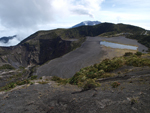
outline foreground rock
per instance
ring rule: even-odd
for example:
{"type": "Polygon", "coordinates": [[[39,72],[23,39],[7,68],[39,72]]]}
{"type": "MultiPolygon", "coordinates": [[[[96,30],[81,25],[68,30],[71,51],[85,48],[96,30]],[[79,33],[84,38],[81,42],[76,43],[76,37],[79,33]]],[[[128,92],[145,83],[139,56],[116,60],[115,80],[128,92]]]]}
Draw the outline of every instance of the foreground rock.
{"type": "Polygon", "coordinates": [[[0,113],[78,113],[76,112],[83,113],[104,113],[108,112],[119,113],[128,113],[126,112],[133,113],[149,113],[150,111],[149,106],[150,108],[150,68],[148,67],[127,67],[125,66],[114,71],[114,73],[118,73],[119,70],[123,73],[119,73],[118,76],[122,76],[121,78],[115,79],[100,80],[101,86],[95,89],[92,89],[87,91],[83,91],[79,88],[77,86],[69,85],[61,86],[63,85],[58,85],[54,82],[50,81],[46,84],[39,84],[37,83],[29,86],[29,85],[24,86],[16,89],[16,90],[6,92],[2,94],[0,94],[0,113]],[[112,88],[111,84],[115,82],[116,81],[121,84],[116,88],[112,88]]]}

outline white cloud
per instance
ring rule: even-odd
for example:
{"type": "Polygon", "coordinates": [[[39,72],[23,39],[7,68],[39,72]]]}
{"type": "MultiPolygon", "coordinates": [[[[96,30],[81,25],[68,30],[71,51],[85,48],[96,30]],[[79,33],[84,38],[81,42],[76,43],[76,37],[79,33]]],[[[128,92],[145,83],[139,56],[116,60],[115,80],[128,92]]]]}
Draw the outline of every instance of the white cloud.
{"type": "Polygon", "coordinates": [[[73,14],[80,15],[87,15],[91,17],[95,16],[93,14],[94,11],[96,11],[100,10],[100,7],[101,3],[105,0],[54,0],[52,3],[52,5],[57,13],[60,13],[61,11],[61,14],[66,16],[69,15],[75,15],[73,14]]]}
{"type": "Polygon", "coordinates": [[[16,38],[14,38],[10,40],[9,39],[8,43],[6,43],[0,42],[0,46],[8,46],[17,45],[20,41],[16,38]]]}
{"type": "Polygon", "coordinates": [[[144,27],[148,29],[149,29],[149,24],[146,25],[146,23],[150,23],[150,18],[149,14],[150,6],[150,1],[148,0],[127,0],[123,1],[117,0],[67,0],[12,0],[14,1],[6,0],[0,0],[0,37],[4,36],[8,36],[17,35],[17,40],[21,40],[25,38],[38,30],[46,30],[63,27],[64,28],[73,26],[72,25],[72,24],[87,20],[93,20],[95,19],[104,22],[106,21],[111,22],[117,23],[119,22],[132,24],[143,25],[140,27],[144,27]]]}
{"type": "Polygon", "coordinates": [[[63,27],[62,23],[58,24],[60,20],[70,18],[68,17],[82,15],[87,16],[94,17],[94,13],[95,9],[96,11],[100,9],[100,5],[104,0],[56,0],[12,0],[14,1],[6,0],[0,0],[0,32],[1,30],[0,36],[8,36],[17,35],[19,36],[18,40],[24,39],[32,33],[33,33],[40,29],[50,29],[59,27],[63,27]],[[55,27],[53,26],[56,25],[55,27]]]}
{"type": "Polygon", "coordinates": [[[138,6],[139,7],[144,6],[145,7],[150,6],[150,1],[148,0],[121,0],[123,1],[117,0],[112,0],[113,2],[126,5],[138,6]]]}

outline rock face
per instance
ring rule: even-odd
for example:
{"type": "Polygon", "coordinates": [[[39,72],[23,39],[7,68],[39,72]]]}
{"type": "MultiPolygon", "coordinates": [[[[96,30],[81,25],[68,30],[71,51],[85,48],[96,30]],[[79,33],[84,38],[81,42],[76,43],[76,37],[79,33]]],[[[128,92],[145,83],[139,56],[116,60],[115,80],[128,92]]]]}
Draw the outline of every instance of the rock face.
{"type": "MultiPolygon", "coordinates": [[[[87,36],[91,36],[94,37],[106,32],[111,32],[115,31],[117,33],[128,32],[134,34],[142,34],[140,33],[145,31],[145,30],[141,28],[129,25],[120,24],[114,25],[116,24],[106,23],[102,23],[95,26],[85,26],[69,29],[58,29],[47,31],[39,31],[33,34],[21,42],[17,45],[12,47],[0,47],[0,65],[3,65],[4,63],[8,63],[15,67],[25,66],[23,67],[25,67],[32,64],[36,65],[40,65],[50,60],[61,56],[69,52],[78,47],[85,41],[85,37],[87,36]]],[[[84,22],[84,24],[87,23],[89,22],[84,22]]]]}
{"type": "Polygon", "coordinates": [[[65,54],[70,51],[74,48],[73,42],[72,41],[62,40],[59,36],[54,33],[50,33],[50,34],[43,35],[40,33],[36,33],[32,35],[27,39],[23,41],[18,45],[13,47],[1,47],[0,50],[1,55],[0,58],[0,62],[1,64],[6,63],[10,63],[12,66],[17,67],[22,66],[26,66],[32,64],[40,65],[48,61],[49,60],[53,59],[57,57],[59,57],[65,54]]]}

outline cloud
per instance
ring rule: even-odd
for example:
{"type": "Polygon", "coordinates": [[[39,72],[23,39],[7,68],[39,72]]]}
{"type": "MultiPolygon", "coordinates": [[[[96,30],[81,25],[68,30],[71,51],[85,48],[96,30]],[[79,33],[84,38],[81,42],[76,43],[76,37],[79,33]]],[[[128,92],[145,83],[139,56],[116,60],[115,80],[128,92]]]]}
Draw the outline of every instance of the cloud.
{"type": "Polygon", "coordinates": [[[37,24],[46,24],[50,22],[53,22],[56,18],[56,16],[64,16],[62,15],[68,16],[71,14],[86,15],[93,16],[92,13],[93,11],[101,9],[100,8],[100,4],[104,1],[102,0],[60,0],[13,0],[15,1],[5,0],[3,1],[1,0],[0,5],[0,16],[1,24],[6,27],[9,28],[16,28],[37,27],[37,24]]]}
{"type": "Polygon", "coordinates": [[[6,43],[0,42],[0,46],[9,46],[16,45],[20,42],[16,37],[8,41],[8,43],[6,43]]]}
{"type": "Polygon", "coordinates": [[[6,0],[0,0],[0,37],[4,36],[8,36],[17,35],[18,40],[21,40],[40,29],[45,29],[49,30],[47,28],[51,29],[59,27],[59,25],[57,24],[56,23],[63,18],[68,18],[75,15],[76,16],[80,15],[92,17],[93,18],[94,17],[94,13],[93,12],[100,9],[100,5],[104,0],[56,0],[12,0],[14,1],[6,0]],[[54,27],[54,25],[57,25],[57,26],[54,27]]]}
{"type": "Polygon", "coordinates": [[[53,17],[50,15],[48,14],[52,13],[51,7],[50,6],[50,2],[48,0],[44,0],[44,2],[40,0],[15,0],[13,1],[7,0],[3,1],[1,1],[0,6],[0,16],[1,24],[6,27],[9,28],[18,28],[35,27],[39,23],[43,23],[49,20],[53,20],[53,17]]]}
{"type": "Polygon", "coordinates": [[[135,7],[133,8],[138,7],[136,8],[144,7],[142,8],[146,7],[150,7],[150,1],[148,0],[126,0],[122,1],[118,0],[111,0],[115,3],[125,5],[135,7]]]}
{"type": "Polygon", "coordinates": [[[93,12],[100,10],[101,6],[100,8],[101,3],[105,0],[54,0],[52,3],[53,8],[54,6],[55,11],[60,11],[56,13],[62,12],[60,13],[64,15],[66,16],[67,15],[86,15],[92,17],[94,17],[93,12]]]}

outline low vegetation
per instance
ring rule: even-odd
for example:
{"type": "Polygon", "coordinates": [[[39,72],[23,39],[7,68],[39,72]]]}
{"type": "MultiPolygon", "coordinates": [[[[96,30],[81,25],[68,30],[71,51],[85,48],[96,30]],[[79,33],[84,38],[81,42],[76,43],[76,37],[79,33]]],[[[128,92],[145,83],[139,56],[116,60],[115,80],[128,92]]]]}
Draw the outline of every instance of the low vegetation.
{"type": "Polygon", "coordinates": [[[47,84],[49,82],[47,81],[40,81],[37,83],[42,84],[47,84]]]}
{"type": "Polygon", "coordinates": [[[3,64],[5,65],[0,66],[0,70],[4,69],[8,69],[11,70],[15,69],[15,68],[8,64],[3,64]]]}
{"type": "MultiPolygon", "coordinates": [[[[125,65],[132,66],[140,67],[143,66],[150,66],[150,59],[140,57],[142,56],[142,53],[140,52],[136,52],[135,54],[131,53],[127,52],[129,53],[125,53],[125,55],[121,57],[116,57],[112,59],[106,59],[101,62],[102,63],[91,65],[93,66],[86,67],[79,70],[81,71],[76,72],[76,74],[71,78],[67,79],[63,79],[56,76],[53,76],[51,80],[58,82],[60,84],[64,84],[64,85],[68,83],[74,85],[76,85],[82,88],[82,90],[87,90],[95,88],[100,86],[100,84],[101,83],[97,82],[97,79],[112,77],[113,77],[116,75],[111,72],[125,65]]],[[[9,90],[17,86],[18,85],[28,84],[32,84],[29,79],[25,79],[25,80],[18,81],[16,82],[12,82],[1,88],[0,91],[9,90]]],[[[115,82],[111,84],[112,88],[115,88],[119,86],[121,84],[116,81],[117,82],[115,82]]],[[[35,74],[33,77],[32,75],[30,79],[33,80],[37,78],[37,77],[35,74]]],[[[49,83],[46,81],[41,81],[43,82],[39,82],[39,84],[44,84],[49,83]]],[[[14,76],[18,76],[17,77],[21,75],[23,73],[18,73],[20,74],[14,76]]]]}
{"type": "MultiPolygon", "coordinates": [[[[101,62],[102,63],[92,65],[92,66],[87,67],[80,69],[80,71],[75,74],[72,78],[68,79],[64,79],[57,77],[56,76],[52,77],[52,80],[57,82],[61,84],[65,84],[68,83],[73,85],[77,85],[85,90],[97,87],[101,85],[95,80],[102,78],[106,78],[116,76],[112,73],[109,73],[125,65],[132,66],[140,67],[143,66],[150,66],[150,59],[144,58],[141,57],[142,53],[140,52],[136,52],[135,54],[131,53],[125,53],[125,55],[121,57],[116,57],[110,60],[111,59],[106,59],[101,62]]],[[[114,88],[115,88],[121,84],[117,82],[115,82],[110,85],[114,88]]]]}
{"type": "Polygon", "coordinates": [[[150,35],[128,35],[127,38],[134,39],[138,40],[138,42],[144,45],[149,48],[150,48],[150,35]]]}
{"type": "Polygon", "coordinates": [[[37,79],[37,75],[33,75],[32,77],[31,75],[31,80],[37,79]]]}
{"type": "Polygon", "coordinates": [[[63,79],[59,77],[55,76],[53,76],[51,80],[58,82],[56,83],[64,84],[64,85],[68,83],[69,83],[69,79],[63,79]]]}
{"type": "Polygon", "coordinates": [[[9,83],[5,86],[1,88],[0,87],[0,91],[5,91],[10,90],[17,86],[18,85],[22,85],[31,83],[29,82],[31,81],[27,79],[25,80],[14,82],[9,83]]]}
{"type": "Polygon", "coordinates": [[[111,84],[112,88],[117,88],[120,84],[120,83],[116,81],[111,84]]]}

